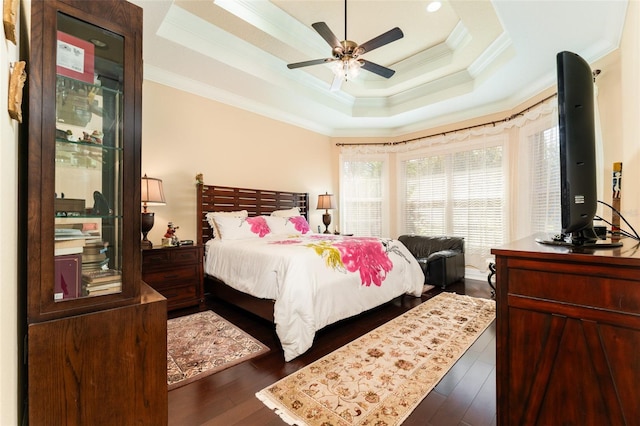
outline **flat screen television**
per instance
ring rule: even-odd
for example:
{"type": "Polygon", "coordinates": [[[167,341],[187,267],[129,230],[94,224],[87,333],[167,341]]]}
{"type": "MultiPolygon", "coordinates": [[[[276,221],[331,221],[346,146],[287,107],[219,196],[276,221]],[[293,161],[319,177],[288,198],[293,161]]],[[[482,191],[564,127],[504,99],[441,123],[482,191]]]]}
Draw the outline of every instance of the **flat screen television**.
{"type": "Polygon", "coordinates": [[[542,243],[567,246],[594,247],[612,247],[621,245],[617,243],[607,243],[599,238],[594,231],[593,222],[597,208],[597,180],[596,139],[593,76],[590,66],[583,58],[572,52],[564,51],[557,54],[557,73],[559,137],[561,204],[561,233],[549,240],[536,240],[542,243]]]}

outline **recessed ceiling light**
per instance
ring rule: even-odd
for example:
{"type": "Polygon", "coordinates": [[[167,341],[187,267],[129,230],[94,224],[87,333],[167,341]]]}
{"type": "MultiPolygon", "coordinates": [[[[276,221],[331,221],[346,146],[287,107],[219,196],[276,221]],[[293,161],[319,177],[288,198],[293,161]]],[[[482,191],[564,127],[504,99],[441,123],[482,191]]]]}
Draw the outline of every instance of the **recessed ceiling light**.
{"type": "Polygon", "coordinates": [[[435,12],[440,9],[442,4],[441,3],[440,1],[431,1],[427,6],[427,11],[431,13],[435,12]]]}

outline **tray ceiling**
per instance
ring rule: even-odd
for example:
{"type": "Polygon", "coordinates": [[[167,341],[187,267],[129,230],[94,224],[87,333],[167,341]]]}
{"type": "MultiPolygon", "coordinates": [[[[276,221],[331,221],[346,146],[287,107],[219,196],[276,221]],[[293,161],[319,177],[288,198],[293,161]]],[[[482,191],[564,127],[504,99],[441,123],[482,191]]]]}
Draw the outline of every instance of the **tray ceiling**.
{"type": "Polygon", "coordinates": [[[365,59],[396,70],[389,80],[363,70],[356,79],[343,82],[340,92],[329,91],[333,74],[328,64],[289,70],[286,64],[331,56],[331,48],[310,25],[315,22],[324,21],[341,41],[345,38],[344,2],[332,0],[134,0],[144,11],[144,78],[331,136],[396,136],[512,108],[555,83],[555,54],[563,50],[574,51],[592,63],[619,47],[627,0],[577,1],[452,0],[443,2],[439,11],[432,13],[425,10],[430,1],[410,1],[350,0],[347,5],[347,35],[349,40],[362,43],[396,26],[404,32],[403,38],[366,54],[365,59]]]}

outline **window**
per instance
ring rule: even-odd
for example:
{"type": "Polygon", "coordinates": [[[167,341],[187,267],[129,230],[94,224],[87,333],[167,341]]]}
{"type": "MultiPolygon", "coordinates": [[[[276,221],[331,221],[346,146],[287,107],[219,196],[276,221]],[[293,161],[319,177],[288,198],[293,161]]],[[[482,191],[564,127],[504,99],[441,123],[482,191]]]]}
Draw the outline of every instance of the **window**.
{"type": "Polygon", "coordinates": [[[340,185],[341,189],[340,200],[340,217],[341,231],[359,236],[368,236],[383,237],[388,233],[387,202],[388,197],[386,191],[387,171],[387,162],[386,155],[364,158],[343,158],[341,162],[341,168],[340,185]]]}
{"type": "Polygon", "coordinates": [[[404,187],[401,191],[404,195],[405,200],[404,207],[404,232],[409,234],[432,235],[442,235],[447,233],[447,224],[445,219],[447,215],[447,205],[445,201],[447,197],[447,177],[445,170],[446,156],[433,156],[406,160],[408,161],[403,162],[402,169],[405,182],[404,187]]]}
{"type": "Polygon", "coordinates": [[[494,138],[492,146],[482,145],[459,145],[459,150],[452,150],[442,153],[409,154],[411,157],[400,160],[399,171],[401,175],[399,194],[401,209],[402,233],[413,233],[427,235],[451,235],[465,237],[465,251],[467,263],[483,270],[486,268],[486,259],[491,258],[490,249],[505,242],[505,182],[506,176],[503,158],[503,144],[501,138],[494,138]]]}
{"type": "MultiPolygon", "coordinates": [[[[557,119],[557,100],[552,96],[538,104],[497,124],[477,126],[400,143],[355,145],[341,148],[341,222],[346,232],[362,235],[387,235],[388,211],[385,185],[393,184],[396,191],[392,204],[398,215],[393,234],[411,233],[433,235],[446,234],[465,237],[467,265],[486,271],[491,249],[512,240],[529,237],[537,232],[560,233],[559,165],[557,119]],[[393,158],[394,164],[392,180],[387,172],[387,158],[393,158]]],[[[603,169],[600,147],[597,153],[599,169],[603,169]]]]}
{"type": "Polygon", "coordinates": [[[531,201],[529,210],[530,214],[529,218],[532,232],[558,233],[561,228],[561,221],[559,143],[558,128],[554,126],[533,134],[528,137],[529,158],[532,165],[530,178],[531,186],[530,191],[531,201]]]}

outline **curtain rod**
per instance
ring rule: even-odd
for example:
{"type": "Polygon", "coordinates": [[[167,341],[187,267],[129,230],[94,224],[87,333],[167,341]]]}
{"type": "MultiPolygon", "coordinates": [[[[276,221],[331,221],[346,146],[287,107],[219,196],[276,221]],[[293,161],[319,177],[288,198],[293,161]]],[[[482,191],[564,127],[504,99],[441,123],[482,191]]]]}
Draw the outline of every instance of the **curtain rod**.
{"type": "Polygon", "coordinates": [[[437,136],[444,136],[449,133],[453,133],[457,132],[491,125],[495,126],[498,123],[507,122],[519,116],[524,114],[532,109],[557,96],[557,93],[554,93],[519,112],[511,115],[503,119],[470,126],[449,131],[437,133],[425,136],[418,137],[401,141],[391,142],[380,142],[358,143],[351,144],[347,143],[336,143],[336,146],[395,146],[419,140],[426,139],[437,136]]]}

